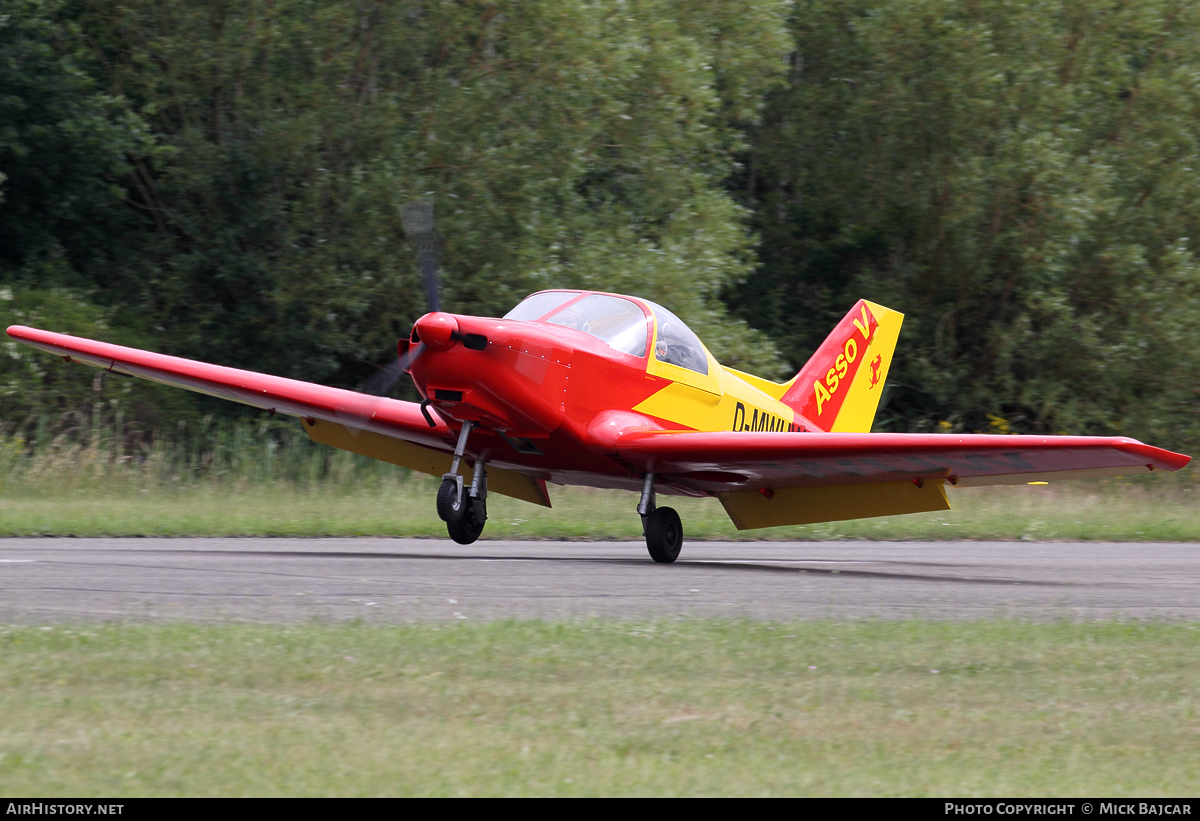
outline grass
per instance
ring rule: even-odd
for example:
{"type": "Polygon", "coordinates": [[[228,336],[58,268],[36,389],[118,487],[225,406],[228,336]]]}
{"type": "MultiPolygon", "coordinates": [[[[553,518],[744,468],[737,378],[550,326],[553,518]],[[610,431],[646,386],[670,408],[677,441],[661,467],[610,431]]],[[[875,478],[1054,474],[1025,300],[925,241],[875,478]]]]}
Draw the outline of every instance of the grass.
{"type": "MultiPolygon", "coordinates": [[[[445,527],[433,511],[437,480],[347,453],[313,445],[290,428],[272,424],[217,427],[196,439],[203,447],[154,445],[132,455],[116,437],[102,431],[74,443],[61,436],[35,448],[16,438],[0,439],[0,536],[57,535],[100,536],[445,536],[445,527]]],[[[736,531],[716,499],[660,498],[680,511],[688,539],[884,539],[888,540],[1031,539],[1130,541],[1200,541],[1200,507],[1194,503],[1197,474],[1190,468],[1177,474],[1037,486],[948,489],[953,511],[742,532],[736,531]]],[[[634,493],[551,486],[552,510],[493,494],[489,499],[489,522],[483,538],[641,539],[634,493]]]]}
{"type": "MultiPolygon", "coordinates": [[[[432,508],[437,481],[422,476],[400,476],[392,480],[344,485],[329,482],[312,485],[204,482],[177,488],[94,484],[32,489],[0,488],[0,536],[57,535],[100,536],[412,536],[445,537],[445,527],[432,508]]],[[[717,500],[659,499],[679,509],[688,539],[774,539],[817,540],[848,539],[920,540],[969,539],[1043,539],[1119,541],[1200,541],[1200,507],[1193,505],[1190,493],[1171,489],[1157,494],[1144,486],[1088,483],[1080,487],[950,489],[952,511],[742,532],[735,530],[717,500]]],[[[635,494],[577,488],[553,488],[554,509],[549,510],[496,495],[489,497],[489,519],[484,539],[641,539],[635,494]]]]}
{"type": "MultiPolygon", "coordinates": [[[[437,480],[396,470],[393,475],[302,483],[283,480],[206,479],[172,485],[129,478],[47,481],[26,485],[11,482],[0,485],[0,536],[59,535],[96,536],[344,536],[445,537],[445,528],[433,509],[437,480]]],[[[795,539],[971,540],[1040,539],[1118,541],[1200,541],[1200,512],[1190,486],[1167,482],[1165,488],[1116,480],[1045,487],[1004,487],[949,490],[952,511],[738,532],[715,499],[659,499],[679,509],[688,539],[795,539]]],[[[551,510],[492,494],[489,499],[489,520],[483,539],[641,539],[634,493],[553,487],[551,510]]]]}
{"type": "MultiPolygon", "coordinates": [[[[754,795],[1193,796],[1200,787],[1200,625],[1145,623],[726,622],[703,620],[633,624],[598,621],[391,626],[136,625],[0,627],[0,794],[13,796],[276,795],[754,795]]],[[[244,426],[216,431],[199,450],[152,446],[133,454],[101,434],[73,444],[62,438],[38,446],[0,437],[0,536],[40,534],[117,535],[445,536],[431,504],[437,481],[244,426]]],[[[714,500],[676,500],[689,538],[1200,540],[1200,512],[1194,502],[1195,473],[1035,487],[951,490],[952,512],[737,533],[714,500]]],[[[553,487],[554,511],[492,496],[487,538],[641,538],[632,494],[553,487]]]]}
{"type": "Polygon", "coordinates": [[[74,796],[189,795],[1097,795],[1120,796],[1194,795],[1200,786],[1200,683],[1195,676],[1200,637],[1197,625],[868,622],[774,624],[701,621],[639,624],[506,622],[477,626],[198,626],[10,627],[0,632],[0,792],[6,795],[74,796]]]}

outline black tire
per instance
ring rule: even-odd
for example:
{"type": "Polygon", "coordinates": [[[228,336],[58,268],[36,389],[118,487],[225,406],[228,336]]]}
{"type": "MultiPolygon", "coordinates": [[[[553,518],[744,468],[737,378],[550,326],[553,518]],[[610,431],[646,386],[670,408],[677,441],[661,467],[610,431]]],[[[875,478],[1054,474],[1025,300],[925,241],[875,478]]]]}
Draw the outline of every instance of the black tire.
{"type": "Polygon", "coordinates": [[[453,513],[453,509],[457,500],[458,490],[458,486],[456,480],[445,478],[441,484],[436,499],[436,507],[439,517],[444,521],[449,522],[453,513]]]}
{"type": "Polygon", "coordinates": [[[480,510],[478,505],[470,498],[465,488],[460,500],[457,490],[457,483],[453,480],[447,478],[439,489],[438,500],[438,512],[446,522],[449,536],[458,544],[466,545],[475,542],[482,532],[486,521],[486,512],[480,510]]]}
{"type": "Polygon", "coordinates": [[[668,506],[657,509],[647,517],[645,528],[647,547],[651,558],[658,563],[673,563],[678,558],[683,542],[683,531],[680,518],[676,511],[668,506]]]}
{"type": "Polygon", "coordinates": [[[458,521],[453,520],[447,523],[447,530],[452,540],[461,545],[471,544],[479,538],[484,528],[484,523],[477,522],[472,514],[468,514],[458,521]]]}
{"type": "Polygon", "coordinates": [[[453,509],[451,517],[447,522],[447,531],[451,538],[458,544],[467,545],[476,541],[482,533],[487,517],[481,519],[477,515],[476,507],[464,492],[463,504],[453,509]]]}

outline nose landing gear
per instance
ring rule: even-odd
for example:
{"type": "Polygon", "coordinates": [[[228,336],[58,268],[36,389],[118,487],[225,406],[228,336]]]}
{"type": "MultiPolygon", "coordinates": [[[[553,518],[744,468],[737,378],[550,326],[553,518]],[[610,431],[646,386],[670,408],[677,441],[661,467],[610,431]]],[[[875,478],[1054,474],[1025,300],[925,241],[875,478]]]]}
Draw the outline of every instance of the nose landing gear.
{"type": "Polygon", "coordinates": [[[469,490],[464,487],[464,478],[458,471],[469,435],[477,423],[465,422],[458,440],[450,472],[445,474],[437,495],[437,513],[447,524],[448,535],[457,543],[465,545],[475,542],[482,532],[487,519],[486,508],[487,483],[485,466],[482,460],[476,462],[473,479],[469,490]]]}
{"type": "Polygon", "coordinates": [[[680,517],[674,509],[669,507],[657,508],[654,487],[655,473],[646,473],[643,478],[642,495],[637,509],[641,517],[648,550],[651,557],[656,563],[672,563],[678,558],[683,542],[683,531],[680,517]]]}

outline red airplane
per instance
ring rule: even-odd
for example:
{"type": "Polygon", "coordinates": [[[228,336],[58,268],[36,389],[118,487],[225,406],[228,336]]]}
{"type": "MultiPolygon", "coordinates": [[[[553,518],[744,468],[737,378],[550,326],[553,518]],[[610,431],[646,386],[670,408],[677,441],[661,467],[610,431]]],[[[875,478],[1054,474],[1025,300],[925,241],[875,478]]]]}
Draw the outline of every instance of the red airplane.
{"type": "Polygon", "coordinates": [[[475,541],[485,525],[488,491],[550,507],[547,483],[633,490],[641,495],[637,505],[650,555],[656,562],[675,562],[684,540],[681,519],[671,507],[657,507],[657,494],[718,498],[739,530],[949,509],[944,485],[1040,484],[1051,480],[1180,470],[1191,458],[1120,437],[869,433],[903,318],[899,312],[859,300],[795,377],[780,384],[721,366],[691,330],[667,308],[637,297],[580,290],[548,290],[531,295],[500,319],[430,312],[417,320],[408,339],[399,342],[400,368],[410,374],[424,401],[406,402],[174,357],[21,326],[8,327],[9,337],[75,362],[175,386],[298,417],[312,440],[443,478],[436,505],[452,539],[463,545],[475,541]]]}

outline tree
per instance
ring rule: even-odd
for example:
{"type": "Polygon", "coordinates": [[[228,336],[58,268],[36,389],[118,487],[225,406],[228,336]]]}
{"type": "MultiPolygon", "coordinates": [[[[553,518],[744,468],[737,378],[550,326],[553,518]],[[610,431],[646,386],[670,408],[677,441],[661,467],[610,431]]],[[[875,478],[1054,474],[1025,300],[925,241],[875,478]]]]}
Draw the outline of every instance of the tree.
{"type": "Polygon", "coordinates": [[[137,228],[137,219],[121,206],[126,194],[121,182],[130,171],[130,157],[153,153],[153,140],[144,123],[119,96],[109,94],[88,69],[94,58],[77,21],[58,0],[14,0],[0,17],[0,197],[0,283],[84,287],[116,256],[124,234],[137,228]]]}
{"type": "Polygon", "coordinates": [[[785,43],[780,2],[753,2],[734,12],[722,3],[593,4],[553,0],[467,4],[258,1],[243,3],[95,3],[83,21],[104,55],[112,86],[132,100],[169,151],[140,166],[130,198],[155,221],[141,254],[112,269],[112,299],[142,309],[171,352],[342,385],[356,385],[391,353],[425,305],[398,207],[415,197],[432,196],[441,240],[445,301],[451,310],[498,315],[536,288],[565,285],[632,291],[665,301],[699,326],[727,361],[771,370],[777,361],[771,344],[725,314],[718,292],[751,269],[751,243],[742,212],[721,188],[741,135],[734,125],[754,112],[782,62],[785,43]]]}
{"type": "Polygon", "coordinates": [[[794,329],[783,344],[786,355],[799,360],[860,294],[907,312],[884,427],[981,429],[1138,435],[1169,446],[1197,440],[1198,303],[1199,270],[1191,238],[1197,236],[1197,151],[1200,144],[1200,10],[1193,4],[1154,0],[1106,4],[1047,0],[1015,6],[999,2],[961,4],[942,0],[837,4],[814,0],[795,5],[791,26],[795,45],[788,87],[772,96],[761,127],[753,130],[739,192],[762,235],[763,270],[730,295],[739,312],[765,331],[794,329]]]}

